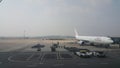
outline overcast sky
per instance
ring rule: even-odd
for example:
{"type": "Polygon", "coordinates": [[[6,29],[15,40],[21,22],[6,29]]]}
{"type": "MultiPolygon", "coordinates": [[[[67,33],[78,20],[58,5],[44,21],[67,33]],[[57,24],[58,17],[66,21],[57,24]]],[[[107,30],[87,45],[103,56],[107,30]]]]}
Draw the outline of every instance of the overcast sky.
{"type": "Polygon", "coordinates": [[[0,4],[0,36],[23,36],[24,34],[24,30],[26,31],[26,35],[29,36],[37,36],[56,35],[63,35],[74,36],[74,28],[76,28],[79,33],[79,35],[91,35],[102,36],[100,35],[107,36],[120,36],[120,0],[3,0],[0,4]]]}

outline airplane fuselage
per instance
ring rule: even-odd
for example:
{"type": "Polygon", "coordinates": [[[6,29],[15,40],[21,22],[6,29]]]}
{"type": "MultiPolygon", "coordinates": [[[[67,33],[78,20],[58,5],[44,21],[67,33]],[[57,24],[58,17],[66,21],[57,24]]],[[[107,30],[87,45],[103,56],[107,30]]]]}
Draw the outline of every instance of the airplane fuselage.
{"type": "Polygon", "coordinates": [[[77,39],[81,41],[86,41],[97,44],[109,44],[113,43],[113,40],[111,38],[102,36],[76,36],[76,40],[77,39]]]}

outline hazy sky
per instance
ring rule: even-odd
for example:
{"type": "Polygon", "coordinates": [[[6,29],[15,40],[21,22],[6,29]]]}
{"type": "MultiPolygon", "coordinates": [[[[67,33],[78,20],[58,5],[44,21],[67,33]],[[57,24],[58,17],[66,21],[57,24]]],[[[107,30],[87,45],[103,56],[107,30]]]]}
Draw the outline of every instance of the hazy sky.
{"type": "Polygon", "coordinates": [[[63,35],[74,36],[74,29],[75,27],[78,31],[80,35],[95,35],[114,36],[120,36],[120,0],[3,0],[0,4],[0,36],[23,36],[24,32],[24,30],[26,31],[26,35],[29,36],[37,36],[56,35],[63,35]]]}

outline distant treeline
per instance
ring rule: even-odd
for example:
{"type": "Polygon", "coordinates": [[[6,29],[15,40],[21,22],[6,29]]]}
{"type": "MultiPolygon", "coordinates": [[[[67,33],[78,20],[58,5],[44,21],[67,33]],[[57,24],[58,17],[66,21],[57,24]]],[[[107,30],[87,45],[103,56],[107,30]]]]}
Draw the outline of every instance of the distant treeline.
{"type": "MultiPolygon", "coordinates": [[[[60,40],[71,39],[75,39],[75,37],[73,36],[39,36],[41,37],[37,36],[39,37],[0,37],[0,39],[40,39],[53,40],[60,40]]],[[[115,43],[120,43],[120,37],[111,37],[111,38],[114,42],[115,43]]]]}
{"type": "Polygon", "coordinates": [[[37,37],[0,37],[0,39],[47,39],[51,40],[49,39],[54,40],[60,40],[61,39],[62,40],[68,38],[76,38],[72,36],[39,36],[37,37]]]}

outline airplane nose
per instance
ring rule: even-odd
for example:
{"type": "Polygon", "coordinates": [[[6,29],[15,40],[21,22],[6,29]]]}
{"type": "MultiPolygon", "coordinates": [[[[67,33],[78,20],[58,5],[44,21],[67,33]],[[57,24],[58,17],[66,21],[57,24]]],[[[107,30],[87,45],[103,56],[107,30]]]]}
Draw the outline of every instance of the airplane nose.
{"type": "Polygon", "coordinates": [[[110,43],[114,43],[114,41],[112,40],[110,40],[110,43]]]}

